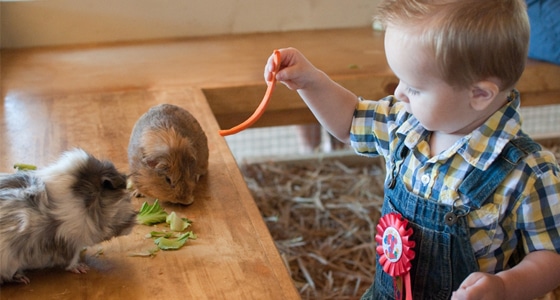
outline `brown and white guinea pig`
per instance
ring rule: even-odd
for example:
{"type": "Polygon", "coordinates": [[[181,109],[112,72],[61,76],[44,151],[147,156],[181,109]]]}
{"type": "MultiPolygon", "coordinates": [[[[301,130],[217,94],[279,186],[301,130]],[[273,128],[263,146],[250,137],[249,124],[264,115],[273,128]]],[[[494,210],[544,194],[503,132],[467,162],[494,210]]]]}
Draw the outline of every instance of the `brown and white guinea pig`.
{"type": "Polygon", "coordinates": [[[133,194],[148,196],[163,202],[170,202],[188,205],[193,203],[194,199],[193,193],[201,176],[207,174],[209,153],[206,135],[195,117],[183,108],[169,104],[161,104],[151,108],[136,122],[131,135],[128,148],[128,154],[131,182],[135,190],[133,194]]]}
{"type": "Polygon", "coordinates": [[[0,175],[0,283],[11,281],[27,283],[31,281],[23,274],[23,270],[47,268],[61,266],[74,273],[85,273],[88,267],[79,261],[80,253],[85,247],[91,246],[118,236],[128,234],[136,223],[136,215],[131,200],[131,195],[126,189],[126,176],[118,171],[110,161],[101,161],[81,149],[74,149],[64,153],[56,162],[44,168],[33,171],[22,171],[11,174],[0,175]]]}

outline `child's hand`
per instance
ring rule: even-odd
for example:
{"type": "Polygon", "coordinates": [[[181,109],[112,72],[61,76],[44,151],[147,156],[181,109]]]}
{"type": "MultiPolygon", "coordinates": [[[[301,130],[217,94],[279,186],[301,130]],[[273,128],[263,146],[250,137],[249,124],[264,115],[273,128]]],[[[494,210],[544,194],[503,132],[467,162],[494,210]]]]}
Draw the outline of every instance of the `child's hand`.
{"type": "MultiPolygon", "coordinates": [[[[293,90],[304,89],[309,84],[315,82],[314,74],[320,71],[315,68],[304,56],[303,54],[296,49],[292,48],[285,48],[283,49],[279,49],[281,56],[280,68],[276,76],[277,80],[293,90]]],[[[266,81],[270,81],[275,65],[274,64],[274,54],[272,54],[268,60],[264,70],[264,77],[266,81]]]]}
{"type": "MultiPolygon", "coordinates": [[[[276,74],[276,79],[289,88],[296,91],[307,105],[317,119],[327,131],[342,142],[349,143],[351,126],[355,109],[359,101],[357,96],[334,81],[325,73],[314,66],[297,50],[293,48],[287,48],[283,49],[279,49],[280,55],[280,65],[276,74]]],[[[274,58],[276,58],[274,52],[268,60],[264,70],[264,77],[267,82],[271,80],[272,73],[275,68],[274,58]]]]}
{"type": "Polygon", "coordinates": [[[476,272],[469,275],[462,283],[458,290],[454,292],[451,299],[454,300],[465,300],[470,299],[485,300],[504,299],[505,293],[505,288],[503,280],[498,276],[491,274],[479,272],[476,272]]]}

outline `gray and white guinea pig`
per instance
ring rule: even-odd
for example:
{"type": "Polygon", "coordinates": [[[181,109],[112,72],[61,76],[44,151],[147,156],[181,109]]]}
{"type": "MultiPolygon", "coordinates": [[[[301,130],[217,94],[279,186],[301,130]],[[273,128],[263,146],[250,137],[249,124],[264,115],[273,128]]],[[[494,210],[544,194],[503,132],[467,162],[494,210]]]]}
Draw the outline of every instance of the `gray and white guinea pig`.
{"type": "Polygon", "coordinates": [[[79,261],[81,251],[85,248],[117,236],[129,234],[136,222],[136,213],[131,202],[131,196],[126,187],[126,176],[116,170],[115,166],[110,161],[101,161],[81,149],[74,149],[64,153],[57,161],[50,165],[35,171],[22,171],[11,174],[0,175],[0,283],[12,281],[26,283],[31,281],[24,275],[23,270],[48,268],[60,266],[73,273],[85,273],[89,267],[79,261]]]}
{"type": "Polygon", "coordinates": [[[143,115],[139,119],[134,126],[128,146],[128,154],[130,173],[130,179],[137,195],[148,196],[163,202],[170,202],[188,205],[193,203],[194,199],[193,193],[201,176],[207,174],[209,154],[207,138],[199,123],[193,115],[183,108],[169,104],[161,104],[151,108],[143,115]]]}

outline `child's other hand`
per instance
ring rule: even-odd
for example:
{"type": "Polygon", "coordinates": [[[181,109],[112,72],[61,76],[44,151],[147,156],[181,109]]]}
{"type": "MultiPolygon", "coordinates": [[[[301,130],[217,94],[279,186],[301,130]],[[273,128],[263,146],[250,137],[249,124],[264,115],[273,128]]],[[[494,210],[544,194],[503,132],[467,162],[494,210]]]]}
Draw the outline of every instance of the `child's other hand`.
{"type": "MultiPolygon", "coordinates": [[[[280,67],[278,72],[276,75],[276,79],[292,90],[304,89],[306,86],[314,81],[313,74],[319,71],[305,58],[305,56],[295,48],[285,48],[279,50],[281,57],[280,67]]],[[[264,77],[266,81],[270,81],[272,76],[272,72],[275,66],[274,61],[274,53],[268,59],[267,63],[264,70],[264,77]]]]}
{"type": "Polygon", "coordinates": [[[491,274],[479,272],[476,272],[471,274],[466,278],[458,289],[452,295],[452,300],[466,300],[470,299],[485,300],[504,299],[505,293],[505,288],[503,280],[498,276],[491,274]]]}

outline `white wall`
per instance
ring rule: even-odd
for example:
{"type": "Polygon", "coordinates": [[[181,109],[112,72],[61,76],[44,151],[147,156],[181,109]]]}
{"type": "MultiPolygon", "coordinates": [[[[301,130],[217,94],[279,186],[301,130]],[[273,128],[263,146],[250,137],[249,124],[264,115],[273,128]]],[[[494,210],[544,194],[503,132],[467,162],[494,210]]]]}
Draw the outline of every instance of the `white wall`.
{"type": "Polygon", "coordinates": [[[4,2],[0,1],[0,47],[7,48],[76,44],[154,39],[237,33],[245,33],[313,29],[369,26],[379,0],[49,0],[4,2]]]}

